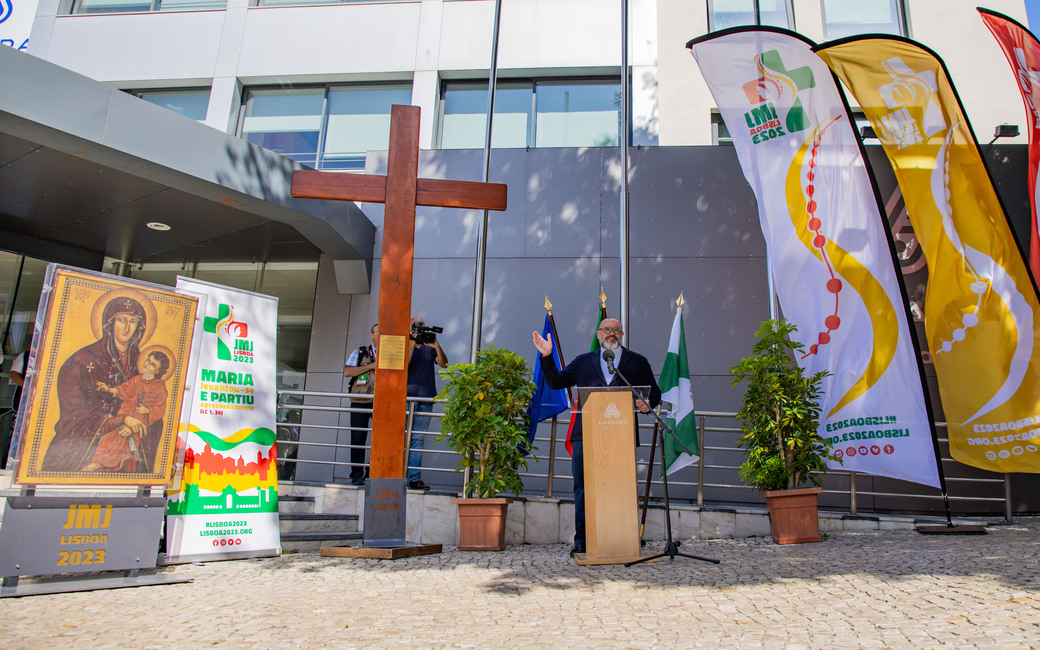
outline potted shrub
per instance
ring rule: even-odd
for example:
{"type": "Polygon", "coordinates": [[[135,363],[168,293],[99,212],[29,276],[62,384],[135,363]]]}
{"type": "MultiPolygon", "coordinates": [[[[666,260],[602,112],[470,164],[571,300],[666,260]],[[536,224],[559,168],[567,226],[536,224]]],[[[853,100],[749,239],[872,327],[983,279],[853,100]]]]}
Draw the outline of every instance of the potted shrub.
{"type": "Polygon", "coordinates": [[[743,359],[730,370],[734,386],[746,381],[743,405],[737,415],[743,435],[737,442],[746,452],[747,458],[740,468],[740,476],[745,482],[761,491],[767,500],[774,541],[781,544],[820,541],[817,504],[827,460],[837,460],[831,453],[829,443],[818,434],[819,404],[822,380],[828,374],[825,370],[810,376],[794,362],[795,355],[801,354],[804,346],[790,339],[797,327],[785,320],[767,320],[759,327],[751,356],[743,359]],[[814,487],[801,487],[807,483],[814,487]]]}
{"type": "Polygon", "coordinates": [[[444,405],[439,441],[443,440],[460,456],[459,471],[469,470],[463,493],[474,497],[456,499],[460,521],[460,550],[501,550],[505,548],[506,512],[511,499],[497,496],[506,492],[518,496],[524,486],[519,472],[528,468],[527,413],[535,386],[531,379],[531,371],[524,359],[512,351],[489,344],[478,351],[476,363],[451,364],[443,374],[446,384],[440,400],[444,405]]]}

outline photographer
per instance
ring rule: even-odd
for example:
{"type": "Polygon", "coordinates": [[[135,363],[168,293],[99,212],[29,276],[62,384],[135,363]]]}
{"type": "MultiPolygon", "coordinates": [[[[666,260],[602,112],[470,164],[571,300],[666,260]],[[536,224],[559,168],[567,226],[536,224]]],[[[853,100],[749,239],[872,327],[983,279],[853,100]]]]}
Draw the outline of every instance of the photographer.
{"type": "Polygon", "coordinates": [[[365,446],[370,428],[372,415],[372,396],[375,388],[376,346],[379,335],[378,323],[371,327],[369,336],[372,344],[365,346],[361,346],[353,351],[347,361],[343,373],[344,377],[349,377],[348,393],[367,396],[350,401],[353,409],[366,409],[350,413],[351,441],[350,461],[351,467],[350,482],[356,486],[364,486],[368,471],[364,464],[365,456],[365,446]]]}
{"type": "MultiPolygon", "coordinates": [[[[441,328],[427,328],[422,318],[413,317],[411,321],[411,331],[407,345],[408,373],[407,397],[433,398],[437,394],[434,365],[445,368],[449,360],[436,339],[436,333],[441,332],[441,328]]],[[[429,430],[431,417],[417,413],[433,411],[433,402],[415,402],[416,414],[413,421],[408,460],[408,485],[409,489],[428,490],[429,486],[421,479],[422,450],[424,446],[424,437],[422,433],[429,430]]]]}

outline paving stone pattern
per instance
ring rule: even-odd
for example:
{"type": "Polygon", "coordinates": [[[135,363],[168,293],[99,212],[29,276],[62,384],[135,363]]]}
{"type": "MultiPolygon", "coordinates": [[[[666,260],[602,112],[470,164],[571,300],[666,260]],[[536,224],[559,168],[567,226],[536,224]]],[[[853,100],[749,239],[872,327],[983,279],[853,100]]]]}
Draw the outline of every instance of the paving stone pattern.
{"type": "Polygon", "coordinates": [[[168,567],[164,572],[194,578],[194,583],[0,600],[0,636],[4,648],[204,648],[446,648],[827,648],[1040,647],[1040,518],[1024,518],[1012,525],[991,526],[986,536],[924,536],[912,531],[871,531],[829,535],[823,543],[779,546],[764,538],[686,541],[680,551],[720,559],[720,566],[683,558],[632,567],[575,565],[564,545],[512,546],[503,552],[460,552],[448,547],[442,554],[391,561],[327,558],[305,552],[273,558],[168,567]]]}

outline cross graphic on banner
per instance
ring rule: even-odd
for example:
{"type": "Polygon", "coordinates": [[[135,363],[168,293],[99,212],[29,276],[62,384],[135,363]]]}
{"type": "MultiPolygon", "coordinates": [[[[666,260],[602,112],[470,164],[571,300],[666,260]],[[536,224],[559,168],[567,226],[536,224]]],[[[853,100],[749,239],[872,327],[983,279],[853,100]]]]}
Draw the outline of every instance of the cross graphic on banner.
{"type": "Polygon", "coordinates": [[[373,402],[373,411],[370,474],[372,481],[366,494],[365,541],[369,542],[370,522],[379,527],[378,514],[388,511],[395,521],[386,533],[396,540],[396,530],[404,540],[404,490],[405,460],[408,443],[405,436],[407,375],[408,360],[405,356],[410,323],[416,205],[481,209],[501,211],[506,209],[506,186],[502,184],[418,178],[419,107],[394,105],[391,112],[390,135],[386,176],[307,171],[293,172],[292,197],[385,203],[378,314],[380,338],[377,350],[377,380],[373,402]],[[385,490],[373,489],[380,479],[398,479],[400,494],[391,505],[372,502],[385,490]]]}

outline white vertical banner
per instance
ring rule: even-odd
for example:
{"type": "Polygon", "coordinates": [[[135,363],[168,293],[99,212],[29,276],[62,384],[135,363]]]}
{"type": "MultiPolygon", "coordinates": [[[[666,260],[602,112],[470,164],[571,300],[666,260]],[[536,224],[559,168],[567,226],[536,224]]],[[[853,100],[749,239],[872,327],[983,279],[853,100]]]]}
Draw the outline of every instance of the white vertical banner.
{"type": "Polygon", "coordinates": [[[825,370],[832,374],[824,380],[819,435],[832,443],[843,469],[939,486],[936,460],[919,371],[885,227],[850,119],[828,66],[811,51],[812,43],[790,31],[766,28],[738,28],[695,39],[688,44],[703,73],[731,135],[746,178],[755,192],[776,290],[785,317],[796,325],[806,352],[796,361],[810,374],[825,370]]]}
{"type": "Polygon", "coordinates": [[[208,559],[280,554],[280,542],[277,499],[276,406],[277,298],[234,289],[178,276],[177,290],[185,293],[208,296],[205,316],[199,319],[196,334],[202,341],[189,421],[182,425],[180,444],[184,445],[184,461],[180,480],[169,492],[167,526],[167,562],[181,562],[208,559]]]}

